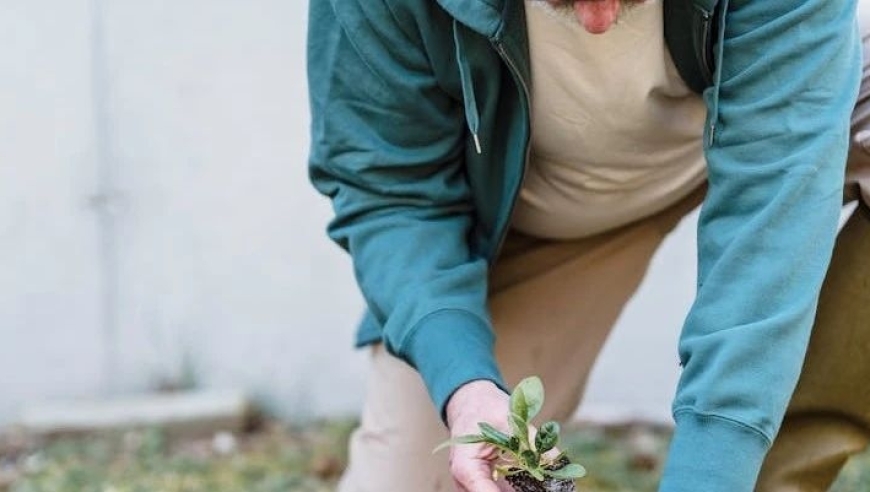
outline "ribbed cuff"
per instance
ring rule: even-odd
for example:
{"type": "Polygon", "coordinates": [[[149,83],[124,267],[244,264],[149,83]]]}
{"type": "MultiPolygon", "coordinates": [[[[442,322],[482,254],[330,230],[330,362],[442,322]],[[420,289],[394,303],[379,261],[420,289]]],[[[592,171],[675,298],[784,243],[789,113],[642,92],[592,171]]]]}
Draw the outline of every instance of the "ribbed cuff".
{"type": "Polygon", "coordinates": [[[675,413],[676,429],[658,492],[753,492],[762,462],[771,443],[764,435],[748,426],[721,417],[700,415],[690,411],[675,413]]]}
{"type": "Polygon", "coordinates": [[[430,395],[443,420],[445,416],[445,407],[450,397],[463,384],[475,380],[489,380],[504,390],[505,385],[496,364],[493,352],[494,337],[490,328],[485,322],[472,314],[461,310],[444,310],[432,314],[420,321],[411,339],[407,341],[403,351],[412,362],[422,377],[430,395]]]}

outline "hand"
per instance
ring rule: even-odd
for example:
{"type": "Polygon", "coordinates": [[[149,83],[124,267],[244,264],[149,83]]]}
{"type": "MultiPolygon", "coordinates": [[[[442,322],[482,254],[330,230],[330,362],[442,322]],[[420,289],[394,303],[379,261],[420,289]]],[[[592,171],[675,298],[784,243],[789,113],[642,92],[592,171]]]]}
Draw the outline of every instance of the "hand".
{"type": "MultiPolygon", "coordinates": [[[[478,422],[486,422],[501,430],[508,430],[507,417],[509,410],[509,396],[490,381],[479,380],[470,382],[460,387],[449,400],[446,409],[447,422],[452,437],[470,434],[479,434],[478,422]]],[[[450,458],[450,471],[459,492],[513,492],[512,488],[502,481],[496,483],[493,479],[493,466],[499,452],[492,446],[485,444],[466,444],[451,447],[450,458]]]]}

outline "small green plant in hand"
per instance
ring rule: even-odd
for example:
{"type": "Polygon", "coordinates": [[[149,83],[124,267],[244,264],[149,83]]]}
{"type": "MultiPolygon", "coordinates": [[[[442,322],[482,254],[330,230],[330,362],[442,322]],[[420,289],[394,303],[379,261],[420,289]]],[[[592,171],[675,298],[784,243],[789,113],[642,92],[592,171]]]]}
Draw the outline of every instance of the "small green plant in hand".
{"type": "Polygon", "coordinates": [[[486,422],[477,423],[481,433],[461,436],[447,441],[436,447],[433,453],[452,445],[462,444],[485,443],[494,447],[500,452],[495,464],[495,475],[504,477],[518,492],[567,492],[574,491],[574,480],[585,476],[586,472],[582,466],[571,462],[564,453],[557,454],[549,452],[556,448],[559,438],[560,428],[557,422],[551,421],[543,423],[532,439],[532,420],[541,410],[544,400],[544,388],[540,379],[534,376],[525,379],[516,386],[510,396],[510,408],[508,419],[510,433],[502,432],[486,422]]]}

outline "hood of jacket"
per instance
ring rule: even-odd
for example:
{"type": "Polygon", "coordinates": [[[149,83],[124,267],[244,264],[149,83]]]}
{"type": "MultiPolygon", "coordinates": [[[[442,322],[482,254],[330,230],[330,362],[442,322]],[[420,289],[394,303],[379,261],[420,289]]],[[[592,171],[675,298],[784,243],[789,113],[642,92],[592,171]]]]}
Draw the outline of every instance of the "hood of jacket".
{"type": "Polygon", "coordinates": [[[476,32],[493,40],[498,40],[503,29],[505,13],[507,8],[517,6],[512,4],[522,3],[522,0],[437,0],[438,4],[455,19],[476,32]]]}

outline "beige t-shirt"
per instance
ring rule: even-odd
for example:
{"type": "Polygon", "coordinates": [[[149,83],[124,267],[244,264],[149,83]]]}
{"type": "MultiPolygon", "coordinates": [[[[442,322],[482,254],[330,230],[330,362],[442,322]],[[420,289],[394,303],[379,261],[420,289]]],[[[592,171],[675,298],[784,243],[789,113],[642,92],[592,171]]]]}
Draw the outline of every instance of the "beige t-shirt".
{"type": "Polygon", "coordinates": [[[617,24],[603,35],[588,34],[569,11],[555,9],[544,1],[526,0],[532,71],[532,131],[530,164],[513,217],[513,226],[521,232],[538,237],[558,239],[580,238],[611,229],[663,210],[688,194],[705,180],[706,170],[702,147],[702,134],[706,110],[701,98],[686,87],[673,64],[664,41],[662,0],[648,0],[623,12],[617,24]]]}

